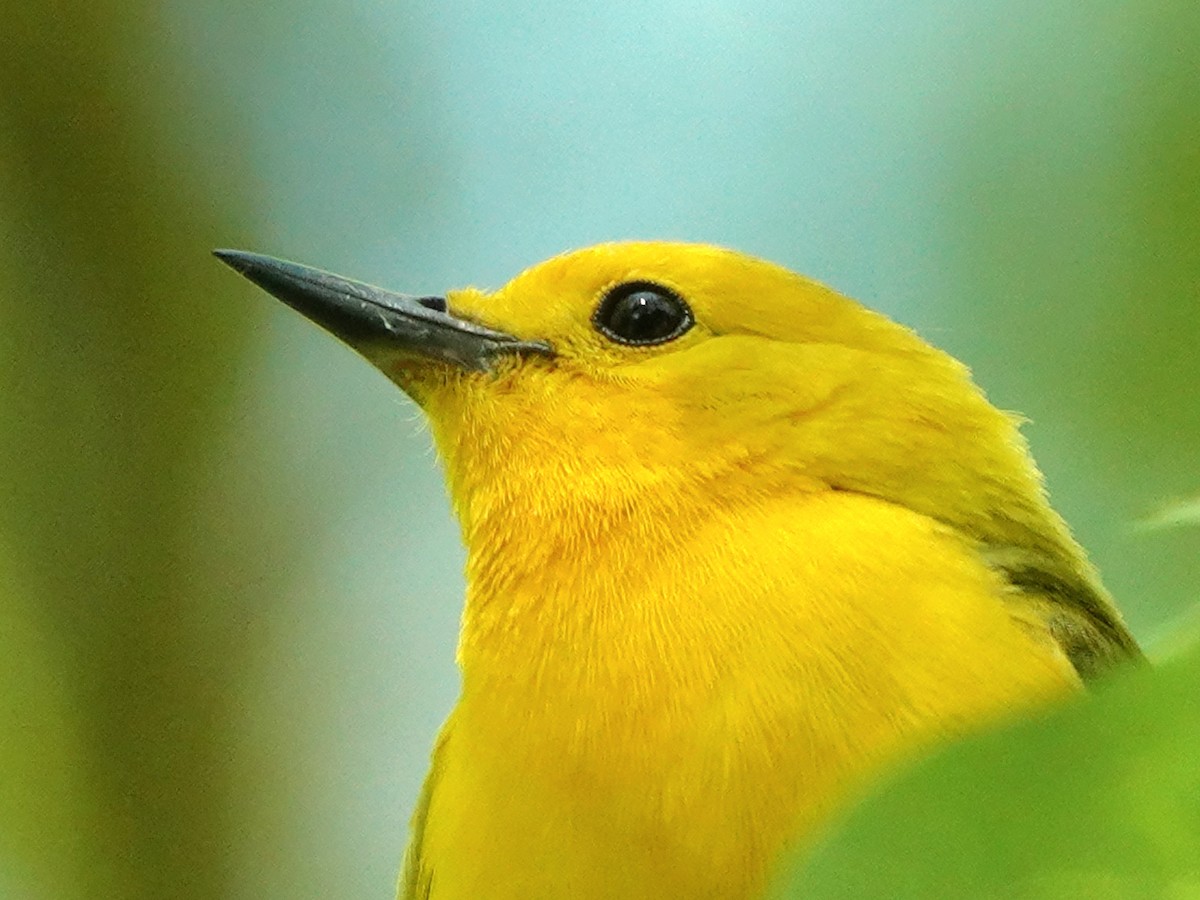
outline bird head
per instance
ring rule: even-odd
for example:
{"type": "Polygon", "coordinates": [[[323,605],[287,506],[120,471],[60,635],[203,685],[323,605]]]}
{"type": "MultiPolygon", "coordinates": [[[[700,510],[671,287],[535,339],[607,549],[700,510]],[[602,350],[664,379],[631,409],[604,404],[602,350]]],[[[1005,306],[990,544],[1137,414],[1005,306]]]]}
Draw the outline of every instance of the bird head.
{"type": "Polygon", "coordinates": [[[820,284],[741,253],[704,245],[631,241],[566,253],[528,270],[494,293],[469,288],[433,298],[397,294],[302,266],[239,251],[217,251],[223,260],[349,344],[420,404],[428,415],[467,536],[482,519],[517,508],[599,520],[606,514],[747,499],[760,492],[846,490],[877,496],[943,520],[979,538],[1053,547],[1073,546],[1046,500],[1014,418],[991,407],[962,365],[905,328],[820,284]]]}
{"type": "Polygon", "coordinates": [[[495,292],[467,289],[432,298],[399,294],[301,265],[242,251],[215,251],[222,260],[351,346],[416,401],[429,418],[468,550],[468,565],[483,593],[501,594],[515,570],[562,572],[563,560],[575,560],[580,584],[647,546],[693,554],[688,535],[697,522],[787,496],[845,491],[893,503],[956,531],[1015,588],[1052,604],[1054,628],[1082,672],[1101,671],[1121,655],[1136,655],[1136,645],[1061,518],[1051,509],[1016,418],[990,405],[963,365],[899,324],[816,282],[750,256],[706,245],[629,241],[576,250],[532,267],[495,292]],[[607,546],[603,567],[590,557],[607,546]]]}

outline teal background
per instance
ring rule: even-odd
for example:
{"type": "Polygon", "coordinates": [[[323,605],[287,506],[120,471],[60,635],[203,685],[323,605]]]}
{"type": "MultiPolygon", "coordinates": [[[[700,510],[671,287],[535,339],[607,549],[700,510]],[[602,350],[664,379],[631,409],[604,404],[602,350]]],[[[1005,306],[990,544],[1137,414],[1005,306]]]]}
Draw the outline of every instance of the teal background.
{"type": "MultiPolygon", "coordinates": [[[[1020,411],[1054,497],[1150,649],[1165,646],[1200,593],[1196,515],[1164,528],[1162,509],[1200,495],[1200,6],[1184,1],[649,3],[621,8],[585,3],[262,3],[102,0],[80,7],[7,2],[0,82],[0,740],[0,894],[23,898],[128,897],[264,898],[389,897],[431,739],[456,694],[453,648],[460,602],[462,554],[428,439],[414,407],[360,359],[208,258],[214,245],[261,250],[416,293],[501,284],[522,268],[567,248],[618,238],[674,238],[726,244],[808,273],[907,323],[970,364],[996,404],[1020,411]]],[[[1183,665],[1130,700],[1126,729],[1162,726],[1171,736],[1152,765],[1180,767],[1176,751],[1196,730],[1170,729],[1195,669],[1183,665]]]]}

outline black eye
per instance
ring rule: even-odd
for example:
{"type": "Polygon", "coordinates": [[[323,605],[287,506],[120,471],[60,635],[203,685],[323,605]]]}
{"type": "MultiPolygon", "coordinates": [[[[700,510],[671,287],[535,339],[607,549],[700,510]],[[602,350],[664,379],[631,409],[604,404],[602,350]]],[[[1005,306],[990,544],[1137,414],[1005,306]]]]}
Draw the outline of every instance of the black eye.
{"type": "Polygon", "coordinates": [[[649,282],[633,282],[619,285],[608,292],[592,316],[595,328],[615,342],[632,345],[651,345],[667,342],[683,334],[693,325],[694,318],[688,305],[671,290],[649,282]]]}

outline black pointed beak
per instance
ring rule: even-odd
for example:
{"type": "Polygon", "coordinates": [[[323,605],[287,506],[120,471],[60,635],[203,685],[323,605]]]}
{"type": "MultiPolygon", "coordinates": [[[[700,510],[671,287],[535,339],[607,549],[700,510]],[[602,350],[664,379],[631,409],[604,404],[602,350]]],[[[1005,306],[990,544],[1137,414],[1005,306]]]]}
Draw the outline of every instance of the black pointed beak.
{"type": "Polygon", "coordinates": [[[307,266],[245,251],[220,249],[213,251],[215,256],[259,286],[351,346],[378,366],[389,350],[397,350],[448,362],[466,369],[485,371],[498,356],[527,353],[552,356],[552,348],[546,342],[522,340],[512,335],[450,315],[445,299],[438,297],[418,297],[396,293],[307,266]]]}

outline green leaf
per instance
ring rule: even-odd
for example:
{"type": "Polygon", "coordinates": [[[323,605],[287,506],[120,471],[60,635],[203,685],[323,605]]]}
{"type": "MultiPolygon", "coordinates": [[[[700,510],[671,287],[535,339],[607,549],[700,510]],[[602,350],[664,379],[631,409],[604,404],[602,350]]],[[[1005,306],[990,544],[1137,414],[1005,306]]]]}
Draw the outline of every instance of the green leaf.
{"type": "Polygon", "coordinates": [[[813,900],[888,898],[1081,898],[1200,898],[1200,648],[1194,644],[1186,653],[1158,668],[1127,673],[1098,688],[1092,695],[1051,715],[953,746],[911,769],[856,808],[846,821],[789,872],[774,897],[813,900]]]}

